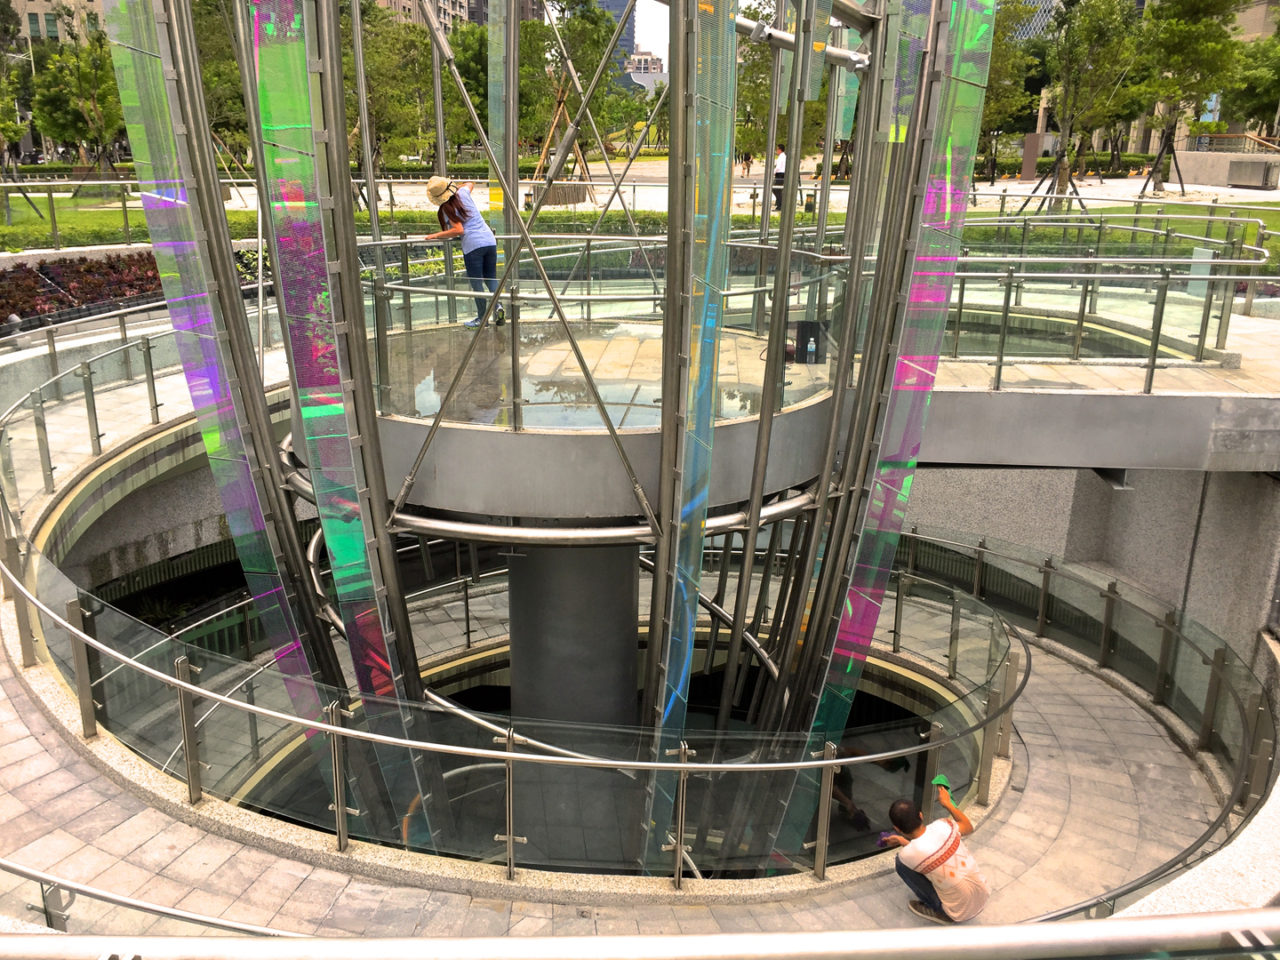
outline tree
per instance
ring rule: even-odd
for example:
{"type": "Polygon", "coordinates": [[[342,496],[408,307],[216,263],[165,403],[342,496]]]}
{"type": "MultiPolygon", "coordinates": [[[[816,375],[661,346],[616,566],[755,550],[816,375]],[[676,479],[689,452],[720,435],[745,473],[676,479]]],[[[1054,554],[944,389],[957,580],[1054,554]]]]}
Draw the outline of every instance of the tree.
{"type": "MultiPolygon", "coordinates": [[[[736,151],[762,157],[767,144],[769,104],[772,85],[772,49],[766,44],[738,35],[737,135],[736,151]]],[[[819,99],[805,103],[802,139],[799,149],[789,145],[788,158],[796,161],[815,150],[823,133],[826,114],[826,93],[830,72],[824,68],[822,90],[819,99]]],[[[756,8],[748,8],[743,12],[746,17],[772,23],[774,14],[771,4],[756,8]]],[[[777,141],[785,141],[787,134],[786,115],[783,111],[778,118],[777,141]]],[[[781,90],[779,111],[787,110],[787,90],[781,90]]]]}
{"type": "Polygon", "coordinates": [[[654,113],[653,128],[653,136],[659,144],[665,145],[669,143],[670,121],[669,100],[663,97],[666,90],[666,84],[657,81],[654,86],[653,90],[646,102],[646,117],[654,113]],[[660,100],[662,101],[661,109],[654,114],[660,100]]]}
{"type": "Polygon", "coordinates": [[[1055,193],[1062,194],[1068,188],[1076,134],[1089,134],[1112,107],[1121,89],[1137,67],[1139,58],[1138,13],[1132,0],[1065,0],[1054,13],[1049,34],[1046,66],[1050,80],[1050,100],[1058,137],[1055,193]]]}
{"type": "Polygon", "coordinates": [[[1229,85],[1224,89],[1222,97],[1222,116],[1227,119],[1245,123],[1247,127],[1273,137],[1280,136],[1280,124],[1276,121],[1280,113],[1280,35],[1247,43],[1240,54],[1236,70],[1229,85]]]}
{"type": "Polygon", "coordinates": [[[1032,60],[1018,34],[1035,13],[1036,7],[1026,0],[1000,0],[996,9],[988,80],[981,126],[983,139],[987,153],[989,175],[993,181],[996,174],[998,132],[1010,130],[1015,122],[1025,117],[1032,107],[1035,97],[1025,87],[1032,60]]]}
{"type": "MultiPolygon", "coordinates": [[[[19,16],[11,0],[0,0],[0,54],[16,49],[20,37],[21,23],[19,16]]],[[[0,62],[0,69],[4,69],[4,64],[0,62]]]]}
{"type": "Polygon", "coordinates": [[[14,72],[6,71],[0,63],[0,168],[6,165],[11,155],[16,159],[18,144],[25,132],[23,124],[17,119],[16,112],[11,105],[16,103],[18,91],[17,79],[14,72]]]}
{"type": "Polygon", "coordinates": [[[89,161],[86,146],[92,149],[96,159],[102,159],[104,148],[123,133],[123,116],[106,35],[96,31],[82,46],[66,45],[50,58],[47,65],[36,77],[32,108],[35,119],[41,130],[58,142],[75,145],[79,149],[82,162],[89,161]]]}
{"type": "Polygon", "coordinates": [[[226,148],[239,156],[247,158],[249,147],[246,112],[239,68],[232,40],[234,34],[228,0],[193,0],[192,11],[206,108],[211,130],[226,148]]]}
{"type": "MultiPolygon", "coordinates": [[[[1148,102],[1163,105],[1158,119],[1161,138],[1158,156],[1169,155],[1178,123],[1189,111],[1198,113],[1211,96],[1227,87],[1234,72],[1241,45],[1232,35],[1234,20],[1243,0],[1160,0],[1146,7],[1143,36],[1143,50],[1153,65],[1144,89],[1148,102]]],[[[1153,168],[1156,190],[1163,187],[1158,162],[1153,168]]]]}
{"type": "MultiPolygon", "coordinates": [[[[361,0],[360,7],[366,100],[372,134],[371,147],[375,169],[381,162],[381,146],[386,140],[412,134],[418,127],[417,97],[404,81],[405,53],[402,36],[405,25],[396,22],[389,11],[372,0],[361,0]]],[[[350,12],[349,6],[343,5],[341,23],[344,41],[343,66],[346,96],[347,135],[352,159],[360,158],[364,140],[359,130],[360,115],[350,12]]]]}

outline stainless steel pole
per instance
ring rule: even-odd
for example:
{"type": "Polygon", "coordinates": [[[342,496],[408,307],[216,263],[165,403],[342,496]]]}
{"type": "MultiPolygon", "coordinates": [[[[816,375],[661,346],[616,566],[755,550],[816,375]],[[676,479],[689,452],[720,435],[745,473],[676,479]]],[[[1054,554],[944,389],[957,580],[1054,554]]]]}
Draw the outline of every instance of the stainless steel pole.
{"type": "MultiPolygon", "coordinates": [[[[375,271],[373,288],[374,306],[375,351],[377,395],[384,406],[389,393],[390,368],[388,334],[388,294],[386,288],[386,268],[378,206],[378,187],[373,159],[373,136],[366,75],[364,65],[364,52],[360,0],[351,0],[351,22],[361,146],[361,164],[365,187],[375,261],[375,271]]],[[[363,309],[358,320],[364,323],[363,309]]]]}

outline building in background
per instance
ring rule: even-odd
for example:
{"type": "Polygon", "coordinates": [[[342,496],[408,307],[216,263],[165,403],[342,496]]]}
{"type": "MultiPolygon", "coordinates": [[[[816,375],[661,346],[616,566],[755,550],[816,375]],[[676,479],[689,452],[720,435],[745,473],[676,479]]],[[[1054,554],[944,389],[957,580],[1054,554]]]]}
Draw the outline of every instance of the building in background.
{"type": "Polygon", "coordinates": [[[630,74],[640,73],[645,74],[664,74],[664,66],[662,58],[648,51],[636,50],[624,62],[624,72],[630,74]]]}

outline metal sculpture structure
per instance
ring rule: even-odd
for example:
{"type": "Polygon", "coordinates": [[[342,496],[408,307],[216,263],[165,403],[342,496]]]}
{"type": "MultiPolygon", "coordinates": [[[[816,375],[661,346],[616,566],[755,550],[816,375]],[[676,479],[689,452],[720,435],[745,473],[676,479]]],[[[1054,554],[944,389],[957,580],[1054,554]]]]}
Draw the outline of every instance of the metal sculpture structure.
{"type": "MultiPolygon", "coordinates": [[[[777,221],[761,218],[749,307],[738,319],[760,339],[763,369],[752,461],[734,465],[751,478],[739,519],[724,527],[723,557],[741,542],[736,595],[722,612],[729,634],[714,721],[716,748],[746,742],[757,757],[795,762],[842,737],[881,606],[910,490],[937,364],[980,121],[994,10],[990,0],[914,0],[865,6],[848,0],[799,0],[781,7],[770,26],[745,20],[733,0],[675,0],[671,10],[671,132],[664,292],[614,174],[605,210],[618,199],[662,311],[662,420],[656,491],[641,482],[529,231],[584,129],[601,142],[590,107],[631,5],[588,84],[582,84],[553,21],[551,32],[569,66],[563,79],[580,100],[527,221],[518,213],[518,16],[500,4],[490,24],[489,131],[484,131],[433,8],[421,5],[437,65],[433,98],[439,111],[446,77],[456,85],[490,163],[494,226],[506,229],[497,297],[510,296],[511,400],[506,432],[522,431],[519,283],[540,286],[609,441],[635,498],[624,532],[585,542],[654,544],[648,640],[639,699],[638,758],[657,761],[687,756],[690,689],[705,596],[702,584],[709,525],[718,509],[712,471],[721,351],[733,288],[730,266],[739,36],[769,45],[773,65],[767,143],[803,141],[805,105],[827,96],[823,162],[830,168],[835,140],[853,135],[856,161],[842,237],[827,235],[831,181],[819,189],[812,245],[797,223],[800,149],[786,169],[777,221]],[[775,428],[787,405],[785,365],[803,350],[790,325],[836,350],[820,466],[792,507],[766,515],[770,466],[775,428]],[[761,627],[785,522],[792,531],[773,616],[761,627]],[[734,712],[750,717],[746,738],[729,730],[734,712]],[[758,542],[766,532],[771,546],[757,570],[758,542]],[[763,669],[747,678],[752,655],[763,669]]],[[[427,740],[426,699],[488,736],[502,728],[423,689],[391,535],[416,528],[409,501],[431,445],[481,340],[470,340],[396,497],[388,496],[365,329],[375,330],[379,388],[388,370],[387,266],[380,246],[371,282],[375,307],[366,318],[347,160],[338,18],[334,0],[235,0],[244,87],[292,385],[297,446],[319,517],[321,536],[305,559],[266,444],[270,430],[224,227],[192,183],[211,194],[217,176],[195,131],[203,124],[189,10],[145,0],[108,0],[107,17],[151,231],[198,416],[247,577],[299,715],[317,719],[328,699],[361,701],[357,716],[375,733],[427,740]],[[308,558],[317,568],[323,544],[334,603],[301,587],[308,558]],[[347,640],[355,687],[347,692],[325,633],[330,627],[347,640]]],[[[453,848],[454,806],[436,762],[377,746],[357,777],[366,835],[433,851],[453,848]]],[[[755,870],[799,857],[818,799],[817,776],[789,774],[755,780],[723,829],[720,856],[729,869],[745,849],[755,870]]],[[[636,869],[657,870],[662,850],[687,851],[677,773],[654,769],[641,779],[640,822],[626,845],[636,869]]],[[[533,542],[541,528],[513,515],[503,524],[454,522],[459,540],[533,542]]],[[[708,811],[735,789],[731,781],[708,792],[708,811]]],[[[720,649],[713,630],[704,662],[708,672],[720,649]]],[[[366,160],[373,142],[366,115],[360,122],[366,160]]],[[[574,542],[548,523],[546,544],[574,542]]]]}
{"type": "Polygon", "coordinates": [[[194,189],[188,171],[205,143],[186,136],[202,107],[189,94],[200,86],[198,75],[176,69],[175,44],[157,23],[171,23],[160,5],[142,0],[109,0],[102,19],[109,37],[143,205],[161,280],[200,431],[256,612],[298,716],[320,720],[323,704],[316,680],[336,683],[335,668],[321,669],[327,646],[317,640],[307,589],[299,590],[296,578],[305,573],[292,524],[281,524],[280,479],[271,472],[274,455],[256,355],[248,342],[249,330],[234,272],[213,281],[217,255],[229,262],[231,248],[224,218],[209,209],[221,202],[194,189]],[[291,546],[295,553],[292,572],[285,554],[291,546]]]}

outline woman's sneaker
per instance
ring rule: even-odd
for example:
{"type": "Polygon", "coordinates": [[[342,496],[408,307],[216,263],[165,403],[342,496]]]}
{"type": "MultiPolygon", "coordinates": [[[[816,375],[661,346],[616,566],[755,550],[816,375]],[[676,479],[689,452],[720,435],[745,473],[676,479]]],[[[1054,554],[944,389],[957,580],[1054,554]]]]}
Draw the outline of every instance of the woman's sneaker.
{"type": "Polygon", "coordinates": [[[476,329],[480,327],[481,323],[481,319],[477,318],[462,323],[464,327],[470,329],[476,329]]]}
{"type": "Polygon", "coordinates": [[[922,918],[938,924],[945,925],[954,924],[953,920],[943,912],[937,911],[923,902],[918,900],[911,900],[908,905],[910,910],[916,915],[922,918]]]}
{"type": "Polygon", "coordinates": [[[504,325],[505,321],[505,311],[502,305],[498,304],[495,311],[495,323],[498,327],[504,325]]]}

